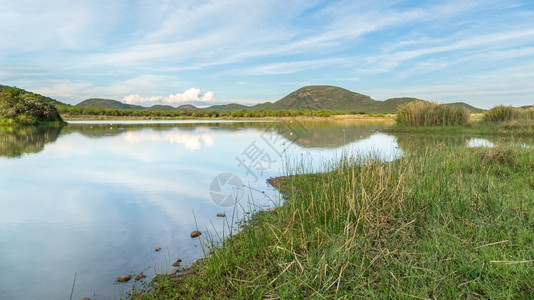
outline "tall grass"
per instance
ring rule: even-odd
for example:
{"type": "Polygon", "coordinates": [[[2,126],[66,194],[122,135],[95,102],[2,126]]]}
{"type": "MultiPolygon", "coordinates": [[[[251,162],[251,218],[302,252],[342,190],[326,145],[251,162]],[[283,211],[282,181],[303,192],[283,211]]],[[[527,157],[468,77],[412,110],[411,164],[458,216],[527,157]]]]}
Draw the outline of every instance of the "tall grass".
{"type": "Polygon", "coordinates": [[[534,120],[534,107],[528,108],[517,108],[510,106],[499,105],[492,108],[485,113],[483,119],[484,121],[495,122],[501,122],[515,120],[534,120]]]}
{"type": "MultiPolygon", "coordinates": [[[[242,299],[335,298],[448,299],[455,298],[516,299],[533,297],[534,252],[534,149],[507,147],[472,149],[453,147],[424,148],[389,164],[373,159],[360,160],[357,156],[344,158],[326,167],[329,172],[319,174],[295,175],[280,179],[276,185],[286,194],[286,204],[269,213],[261,213],[255,216],[244,231],[228,239],[204,260],[193,267],[195,275],[179,278],[166,277],[157,283],[154,292],[136,296],[145,299],[178,298],[237,298],[242,299]]],[[[293,170],[301,171],[302,166],[293,165],[293,170]]]]}
{"type": "Polygon", "coordinates": [[[396,119],[399,124],[407,126],[442,126],[465,125],[468,123],[469,117],[469,112],[464,108],[424,101],[413,101],[400,106],[398,107],[396,115],[397,115],[396,119]]]}

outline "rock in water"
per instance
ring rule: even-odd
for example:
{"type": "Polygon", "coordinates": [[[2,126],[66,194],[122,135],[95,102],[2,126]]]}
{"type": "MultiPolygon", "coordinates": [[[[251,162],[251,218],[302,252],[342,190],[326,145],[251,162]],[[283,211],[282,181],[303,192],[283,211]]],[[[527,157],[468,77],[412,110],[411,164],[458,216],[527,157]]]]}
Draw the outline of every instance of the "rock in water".
{"type": "Polygon", "coordinates": [[[157,252],[158,252],[162,249],[160,247],[156,247],[155,250],[157,252]]]}
{"type": "Polygon", "coordinates": [[[193,231],[192,231],[190,235],[192,237],[190,238],[195,238],[200,236],[201,234],[201,232],[197,230],[193,231]]]}
{"type": "Polygon", "coordinates": [[[142,271],[141,273],[140,273],[135,277],[135,281],[138,281],[147,277],[142,271]]]}
{"type": "Polygon", "coordinates": [[[127,281],[131,280],[132,276],[128,274],[124,274],[117,277],[117,279],[118,282],[129,282],[127,281]]]}
{"type": "Polygon", "coordinates": [[[79,300],[89,300],[91,299],[87,297],[83,297],[79,300]]]}
{"type": "Polygon", "coordinates": [[[182,259],[178,258],[176,262],[171,265],[174,267],[179,267],[181,262],[182,262],[182,259]]]}
{"type": "Polygon", "coordinates": [[[217,213],[217,217],[225,217],[225,213],[224,212],[222,213],[217,213]]]}

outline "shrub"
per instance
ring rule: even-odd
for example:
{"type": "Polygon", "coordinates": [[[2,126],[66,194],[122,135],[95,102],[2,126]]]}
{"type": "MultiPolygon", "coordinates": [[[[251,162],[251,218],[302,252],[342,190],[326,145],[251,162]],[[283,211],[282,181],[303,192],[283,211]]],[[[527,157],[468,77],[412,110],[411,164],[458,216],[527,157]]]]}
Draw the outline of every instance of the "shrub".
{"type": "Polygon", "coordinates": [[[509,106],[500,105],[495,107],[494,107],[486,112],[483,117],[484,121],[497,122],[508,121],[513,119],[517,119],[519,116],[519,109],[509,106]]]}
{"type": "Polygon", "coordinates": [[[465,125],[467,124],[469,117],[469,112],[462,108],[449,105],[439,104],[426,101],[413,101],[400,106],[399,107],[396,115],[396,119],[399,124],[410,126],[442,126],[465,125]]]}

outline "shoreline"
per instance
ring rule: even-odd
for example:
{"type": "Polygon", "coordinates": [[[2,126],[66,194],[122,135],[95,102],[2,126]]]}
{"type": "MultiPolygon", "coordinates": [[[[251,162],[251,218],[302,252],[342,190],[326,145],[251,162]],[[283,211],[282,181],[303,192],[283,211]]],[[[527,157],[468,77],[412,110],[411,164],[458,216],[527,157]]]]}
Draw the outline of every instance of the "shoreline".
{"type": "Polygon", "coordinates": [[[529,250],[534,233],[525,229],[524,218],[513,212],[534,204],[534,190],[528,188],[534,181],[534,155],[534,149],[500,146],[495,148],[440,148],[418,149],[413,154],[393,162],[382,162],[370,160],[368,164],[356,165],[346,159],[336,163],[336,167],[332,172],[273,177],[267,182],[278,189],[285,199],[282,205],[254,215],[243,230],[227,238],[220,247],[212,248],[209,254],[186,269],[179,270],[182,275],[159,274],[153,279],[150,290],[133,292],[133,299],[192,298],[315,298],[372,297],[383,294],[393,298],[413,297],[418,298],[480,297],[489,298],[501,297],[520,298],[533,293],[521,283],[523,278],[531,278],[534,274],[529,258],[534,252],[529,250]]]}
{"type": "Polygon", "coordinates": [[[222,120],[241,120],[245,121],[256,120],[330,120],[394,120],[394,114],[390,114],[379,116],[377,114],[363,115],[358,115],[344,114],[342,115],[333,115],[325,117],[315,116],[274,117],[217,117],[209,118],[187,117],[142,117],[120,116],[94,116],[90,115],[78,116],[62,115],[63,120],[67,121],[96,121],[100,120],[107,121],[112,121],[116,120],[127,121],[147,120],[147,121],[170,120],[215,120],[213,121],[222,120]]]}

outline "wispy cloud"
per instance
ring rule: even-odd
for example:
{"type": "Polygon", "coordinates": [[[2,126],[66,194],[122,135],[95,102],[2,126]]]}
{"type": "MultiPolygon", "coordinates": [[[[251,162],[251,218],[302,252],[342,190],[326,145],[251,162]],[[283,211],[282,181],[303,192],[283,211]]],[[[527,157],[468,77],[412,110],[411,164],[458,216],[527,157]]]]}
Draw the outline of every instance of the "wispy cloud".
{"type": "MultiPolygon", "coordinates": [[[[443,76],[458,76],[461,72],[463,80],[474,82],[483,70],[491,74],[503,69],[522,66],[524,60],[534,59],[534,55],[528,50],[534,42],[534,8],[529,0],[480,0],[396,1],[306,0],[284,1],[280,0],[250,1],[245,0],[167,1],[105,1],[75,2],[64,0],[39,1],[38,0],[0,2],[0,78],[2,83],[15,85],[73,102],[86,97],[106,97],[120,99],[133,94],[131,101],[166,102],[184,98],[157,95],[180,95],[191,87],[208,90],[227,99],[245,99],[266,98],[272,100],[290,92],[293,85],[285,82],[299,82],[328,83],[337,78],[345,83],[343,87],[356,90],[363,88],[380,89],[415,82],[436,86],[449,79],[443,76]],[[359,78],[351,81],[342,78],[359,78]]],[[[442,91],[444,97],[453,96],[442,91]]]]}

